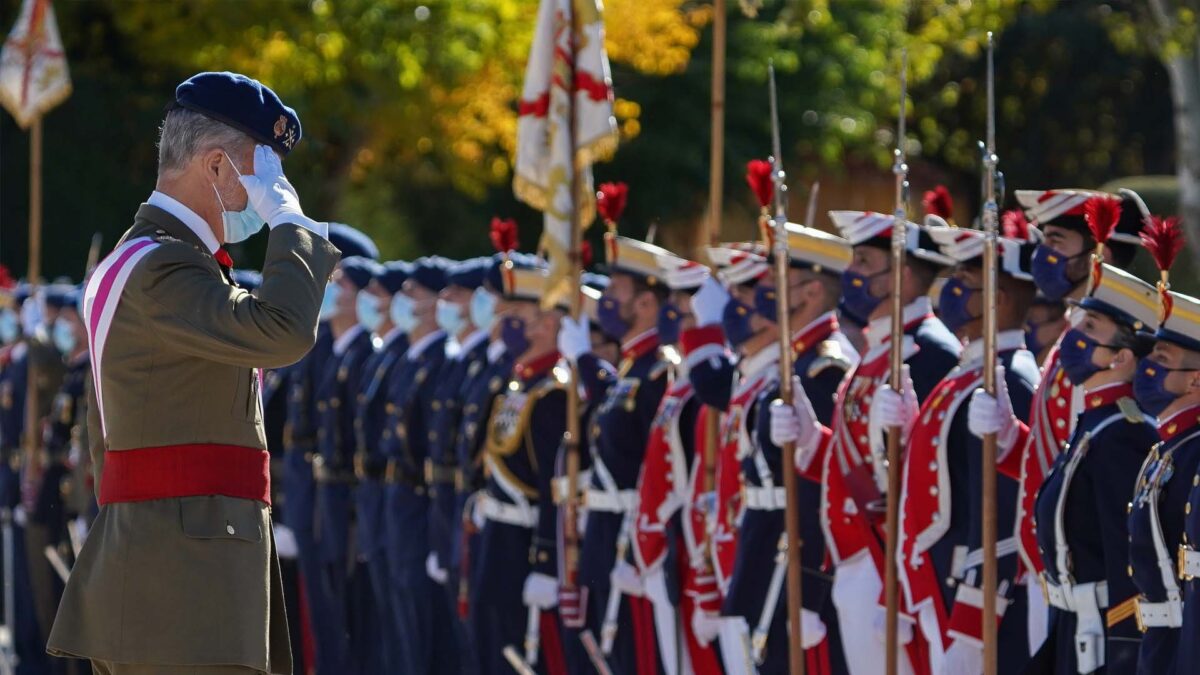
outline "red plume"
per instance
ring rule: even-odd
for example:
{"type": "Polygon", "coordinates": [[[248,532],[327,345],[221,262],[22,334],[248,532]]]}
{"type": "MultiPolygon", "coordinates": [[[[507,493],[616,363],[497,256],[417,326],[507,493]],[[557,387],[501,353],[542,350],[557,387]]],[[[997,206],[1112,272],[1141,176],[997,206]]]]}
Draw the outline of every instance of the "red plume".
{"type": "Polygon", "coordinates": [[[947,220],[953,218],[953,199],[948,189],[943,185],[937,185],[934,189],[925,192],[923,198],[923,207],[926,215],[935,215],[947,220]]]}
{"type": "Polygon", "coordinates": [[[1084,205],[1084,216],[1093,237],[1098,245],[1106,243],[1115,229],[1121,215],[1121,200],[1106,196],[1097,196],[1088,199],[1084,205]]]}
{"type": "Polygon", "coordinates": [[[772,176],[773,168],[769,161],[755,159],[748,162],[746,169],[746,178],[747,182],[755,194],[761,207],[766,208],[772,203],[774,188],[772,176]]]}
{"type": "Polygon", "coordinates": [[[609,223],[617,222],[625,209],[628,191],[628,185],[622,182],[609,182],[600,185],[597,194],[597,209],[603,219],[609,223]]]}
{"type": "Polygon", "coordinates": [[[492,243],[497,252],[506,253],[516,250],[519,246],[518,231],[518,226],[515,220],[511,219],[502,219],[494,216],[491,222],[490,237],[492,243]]]}
{"type": "Polygon", "coordinates": [[[591,242],[586,240],[581,242],[580,254],[582,267],[586,269],[592,265],[593,259],[593,248],[591,242]]]}
{"type": "Polygon", "coordinates": [[[0,289],[6,289],[15,287],[17,283],[6,266],[0,264],[0,289]]]}
{"type": "Polygon", "coordinates": [[[1030,238],[1030,225],[1023,210],[1019,209],[1011,209],[1003,213],[1001,221],[1001,235],[1007,238],[1015,239],[1021,241],[1028,241],[1030,238]]]}
{"type": "Polygon", "coordinates": [[[1152,256],[1159,269],[1164,272],[1169,271],[1178,255],[1184,247],[1184,237],[1179,218],[1174,216],[1165,218],[1150,216],[1139,236],[1144,246],[1152,256]]]}

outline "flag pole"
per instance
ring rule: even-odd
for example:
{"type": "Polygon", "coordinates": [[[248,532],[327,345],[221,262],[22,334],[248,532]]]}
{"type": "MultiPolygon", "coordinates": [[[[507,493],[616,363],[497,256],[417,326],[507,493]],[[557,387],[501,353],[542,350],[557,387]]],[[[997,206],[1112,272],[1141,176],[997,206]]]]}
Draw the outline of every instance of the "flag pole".
{"type": "MultiPolygon", "coordinates": [[[[29,228],[29,257],[27,271],[28,280],[34,292],[32,301],[37,303],[37,290],[41,275],[42,193],[42,171],[43,149],[42,116],[38,115],[32,120],[30,130],[30,183],[29,228]]],[[[25,481],[37,481],[39,451],[38,414],[39,409],[37,360],[30,351],[26,357],[28,364],[24,425],[25,429],[25,481]]]]}

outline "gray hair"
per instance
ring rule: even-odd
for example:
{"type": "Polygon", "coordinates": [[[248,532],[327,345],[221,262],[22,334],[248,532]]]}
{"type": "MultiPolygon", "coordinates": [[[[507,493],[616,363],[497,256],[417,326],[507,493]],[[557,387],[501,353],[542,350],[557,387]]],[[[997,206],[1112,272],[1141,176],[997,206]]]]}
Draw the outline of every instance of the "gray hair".
{"type": "Polygon", "coordinates": [[[196,155],[214,148],[221,148],[232,156],[253,141],[246,133],[198,112],[182,108],[174,108],[168,112],[160,128],[158,168],[159,177],[183,170],[191,159],[196,155]]]}

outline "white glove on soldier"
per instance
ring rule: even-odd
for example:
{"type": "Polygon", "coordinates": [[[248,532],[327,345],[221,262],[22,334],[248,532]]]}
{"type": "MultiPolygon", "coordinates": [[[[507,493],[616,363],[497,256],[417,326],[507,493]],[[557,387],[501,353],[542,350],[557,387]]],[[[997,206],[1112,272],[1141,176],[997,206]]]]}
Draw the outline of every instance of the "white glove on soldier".
{"type": "Polygon", "coordinates": [[[721,625],[721,620],[719,616],[705,611],[699,607],[695,607],[691,617],[691,627],[698,643],[702,646],[706,647],[719,637],[721,625]]]}
{"type": "Polygon", "coordinates": [[[556,579],[548,575],[534,572],[528,575],[525,580],[522,592],[523,603],[527,606],[545,610],[551,609],[558,604],[558,584],[556,579]]]}
{"type": "Polygon", "coordinates": [[[721,323],[725,307],[730,300],[730,294],[715,278],[709,277],[702,284],[700,288],[693,296],[691,301],[693,313],[696,319],[696,326],[702,327],[721,323]]]}
{"type": "Polygon", "coordinates": [[[572,363],[576,363],[580,356],[591,351],[591,340],[589,324],[587,317],[582,315],[578,321],[570,316],[564,316],[561,322],[557,342],[559,352],[572,363]]]}
{"type": "Polygon", "coordinates": [[[943,658],[941,672],[933,675],[980,675],[983,671],[983,654],[981,648],[967,643],[960,639],[954,641],[947,650],[943,658]]]}
{"type": "Polygon", "coordinates": [[[1004,366],[996,365],[996,397],[991,396],[981,388],[973,392],[968,411],[968,422],[971,433],[980,438],[990,433],[996,434],[998,454],[998,459],[1002,459],[1013,448],[1019,436],[1020,430],[1007,389],[1004,366]]]}
{"type": "Polygon", "coordinates": [[[890,428],[899,427],[902,431],[902,444],[907,443],[910,431],[917,417],[920,407],[909,371],[909,367],[906,363],[903,368],[902,380],[903,384],[900,392],[895,391],[888,383],[878,388],[871,402],[869,416],[869,425],[886,433],[890,428]]]}
{"type": "Polygon", "coordinates": [[[438,584],[445,584],[449,578],[446,570],[440,567],[438,557],[435,552],[430,552],[426,559],[426,571],[428,576],[438,584]]]}
{"type": "Polygon", "coordinates": [[[636,568],[625,560],[619,560],[610,574],[610,580],[614,592],[618,591],[623,594],[635,597],[641,597],[645,594],[643,582],[636,568]]]}
{"type": "Polygon", "coordinates": [[[790,407],[777,398],[769,407],[770,419],[770,437],[773,444],[782,447],[788,443],[795,443],[795,453],[794,460],[796,467],[802,470],[807,469],[819,445],[821,436],[821,425],[817,419],[811,403],[797,376],[793,376],[792,389],[794,398],[790,407]]]}
{"type": "Polygon", "coordinates": [[[247,192],[250,204],[272,229],[281,224],[288,223],[294,224],[309,230],[324,238],[328,239],[328,224],[314,221],[303,214],[297,193],[284,174],[280,159],[273,149],[265,145],[256,145],[254,153],[254,175],[240,175],[239,180],[247,192]]]}
{"type": "Polygon", "coordinates": [[[294,559],[298,557],[298,545],[293,531],[285,525],[277,523],[273,525],[274,538],[277,555],[281,558],[288,559],[294,559]]]}

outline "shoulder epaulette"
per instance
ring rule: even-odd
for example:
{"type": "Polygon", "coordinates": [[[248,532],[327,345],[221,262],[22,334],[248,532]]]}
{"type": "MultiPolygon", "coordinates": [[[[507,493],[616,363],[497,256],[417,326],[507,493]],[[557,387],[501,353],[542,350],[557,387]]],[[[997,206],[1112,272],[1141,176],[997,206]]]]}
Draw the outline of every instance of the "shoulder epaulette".
{"type": "Polygon", "coordinates": [[[841,344],[835,340],[825,340],[817,347],[817,357],[811,362],[806,374],[810,378],[817,376],[829,368],[836,368],[844,372],[850,369],[851,361],[843,352],[841,344]]]}
{"type": "Polygon", "coordinates": [[[1140,423],[1145,421],[1145,417],[1135,401],[1135,400],[1129,397],[1123,397],[1117,400],[1117,405],[1121,413],[1128,422],[1135,424],[1140,423]]]}

